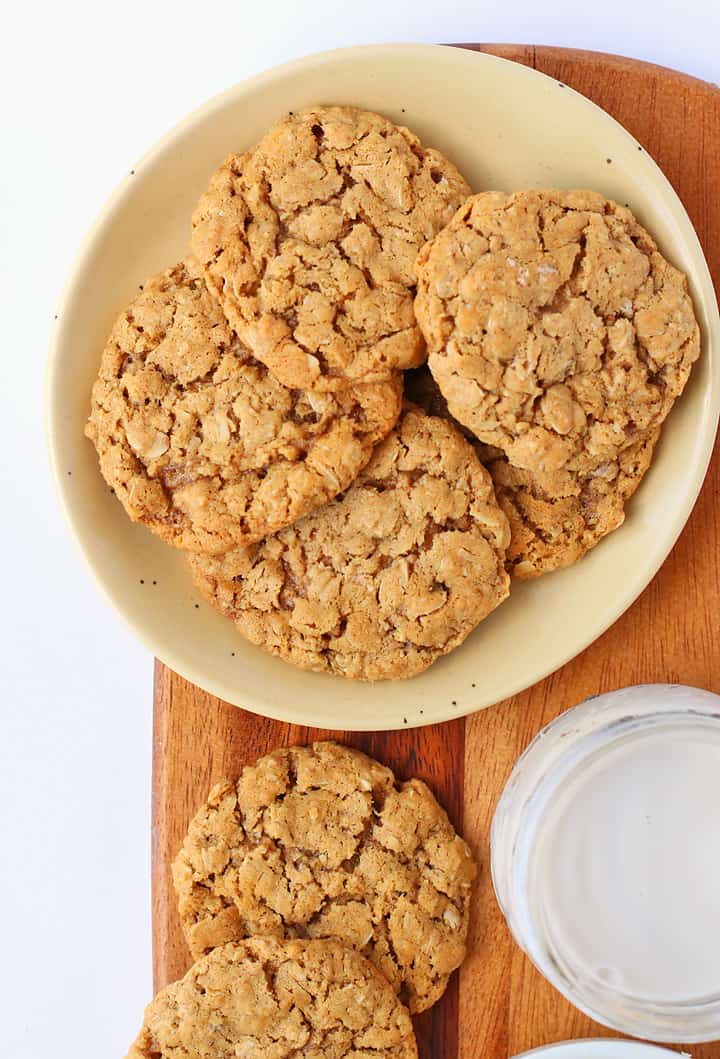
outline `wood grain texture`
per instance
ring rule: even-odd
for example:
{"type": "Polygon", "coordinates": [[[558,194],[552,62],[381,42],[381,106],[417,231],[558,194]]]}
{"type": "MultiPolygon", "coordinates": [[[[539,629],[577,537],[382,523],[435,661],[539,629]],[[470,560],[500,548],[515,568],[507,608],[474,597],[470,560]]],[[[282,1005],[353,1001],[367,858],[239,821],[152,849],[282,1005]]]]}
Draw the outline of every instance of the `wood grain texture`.
{"type": "MultiPolygon", "coordinates": [[[[475,895],[470,956],[441,1003],[415,1021],[422,1059],[502,1059],[542,1044],[573,1037],[613,1035],[575,1010],[540,977],[511,939],[495,901],[488,868],[489,828],[495,803],[516,758],[544,723],[588,695],[643,681],[679,681],[720,691],[720,558],[718,548],[720,517],[720,465],[716,451],[706,483],[687,527],[660,572],[633,607],[599,640],[572,662],[527,692],[470,718],[435,727],[390,733],[326,733],[262,719],[214,699],[158,663],[156,667],[153,763],[153,931],[155,988],[181,975],[190,963],[175,908],[169,869],[189,820],[213,783],[274,746],[305,742],[329,734],[378,756],[403,777],[417,774],[427,780],[475,849],[483,868],[475,895]]],[[[717,289],[720,285],[720,199],[715,192],[720,180],[720,90],[674,71],[618,57],[563,49],[507,45],[469,45],[534,67],[583,93],[616,117],[658,161],[686,206],[703,243],[717,289]]],[[[695,1059],[720,1059],[720,1044],[691,1046],[695,1059]]]]}

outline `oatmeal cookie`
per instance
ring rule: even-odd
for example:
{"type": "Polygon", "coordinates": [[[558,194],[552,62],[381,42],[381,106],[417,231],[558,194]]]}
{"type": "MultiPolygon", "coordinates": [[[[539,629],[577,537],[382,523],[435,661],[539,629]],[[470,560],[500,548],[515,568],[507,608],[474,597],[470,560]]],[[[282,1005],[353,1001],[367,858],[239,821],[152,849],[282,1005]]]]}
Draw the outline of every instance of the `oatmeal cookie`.
{"type": "Polygon", "coordinates": [[[336,1059],[371,1055],[377,1059],[417,1059],[417,1049],[410,1017],[380,973],[358,953],[331,941],[283,941],[267,938],[257,938],[223,946],[196,963],[183,978],[162,990],[146,1008],[142,1028],[126,1059],[298,1059],[302,1057],[336,1059]]]}
{"type": "Polygon", "coordinates": [[[470,191],[455,167],[436,151],[425,147],[411,131],[373,113],[349,107],[315,106],[290,115],[274,127],[248,155],[231,155],[216,173],[194,212],[191,243],[209,284],[241,338],[285,385],[327,390],[386,377],[393,369],[413,366],[425,359],[425,348],[413,314],[414,266],[418,249],[448,222],[470,191]]]}
{"type": "Polygon", "coordinates": [[[374,445],[389,432],[401,412],[401,383],[398,377],[350,388],[336,394],[322,394],[284,387],[238,340],[209,292],[195,263],[189,259],[151,279],[137,298],[118,318],[104,351],[86,432],[98,451],[102,473],[133,520],[141,521],[165,540],[184,549],[217,553],[257,540],[289,524],[346,489],[370,458],[374,445]]]}
{"type": "Polygon", "coordinates": [[[502,448],[513,466],[532,472],[550,473],[562,469],[584,475],[615,460],[625,446],[649,437],[659,427],[683,389],[700,348],[699,331],[685,276],[664,259],[652,238],[628,210],[590,191],[522,191],[510,196],[494,191],[474,196],[457,213],[450,224],[419,253],[416,313],[428,345],[430,367],[454,416],[484,442],[502,448]]]}
{"type": "Polygon", "coordinates": [[[443,994],[450,974],[465,956],[471,882],[477,873],[471,854],[426,785],[415,779],[400,784],[389,769],[354,749],[327,742],[311,746],[279,749],[244,769],[239,780],[219,782],[193,820],[173,870],[181,920],[191,952],[196,958],[218,945],[250,935],[310,938],[336,938],[367,956],[414,1011],[425,1010],[443,994]]]}
{"type": "Polygon", "coordinates": [[[509,583],[504,564],[509,535],[507,520],[497,504],[490,477],[468,442],[448,423],[409,408],[347,492],[317,512],[251,548],[234,550],[219,559],[200,555],[189,557],[196,582],[211,603],[234,621],[242,634],[254,643],[302,667],[367,680],[415,676],[463,641],[471,631],[508,596],[509,583]]]}
{"type": "Polygon", "coordinates": [[[507,554],[508,570],[520,579],[530,579],[572,564],[581,558],[605,536],[620,526],[625,519],[625,505],[635,492],[649,467],[660,430],[645,439],[640,439],[624,448],[615,461],[605,464],[585,477],[560,471],[548,474],[536,473],[514,467],[505,459],[496,460],[487,465],[494,482],[497,499],[510,523],[511,539],[507,554]]]}

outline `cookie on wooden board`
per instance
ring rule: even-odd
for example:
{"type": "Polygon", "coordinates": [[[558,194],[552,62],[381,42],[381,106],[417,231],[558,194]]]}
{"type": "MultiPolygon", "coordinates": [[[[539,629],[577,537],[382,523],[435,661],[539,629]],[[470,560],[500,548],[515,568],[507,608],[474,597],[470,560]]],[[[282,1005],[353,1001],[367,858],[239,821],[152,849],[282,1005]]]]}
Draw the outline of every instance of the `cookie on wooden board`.
{"type": "Polygon", "coordinates": [[[325,1057],[331,1059],[372,1055],[378,1059],[417,1059],[417,1049],[410,1016],[379,972],[356,952],[333,941],[309,941],[256,938],[222,946],[194,964],[183,978],[162,990],[147,1007],[141,1030],[126,1059],[293,1059],[325,1057]]]}
{"type": "Polygon", "coordinates": [[[234,550],[219,558],[197,555],[189,557],[195,581],[211,603],[233,620],[242,634],[254,643],[300,667],[366,680],[412,677],[463,642],[472,630],[508,596],[509,582],[504,563],[509,537],[508,521],[496,502],[491,479],[471,446],[450,423],[409,408],[350,488],[333,502],[256,546],[234,550]]]}
{"type": "Polygon", "coordinates": [[[402,386],[398,377],[332,394],[320,394],[284,387],[238,340],[209,291],[195,262],[189,259],[147,281],[141,293],[118,318],[104,351],[86,432],[98,451],[102,473],[133,520],[141,521],[165,540],[186,550],[218,553],[262,538],[320,506],[346,488],[369,459],[375,444],[389,432],[400,412],[402,386]]]}
{"type": "Polygon", "coordinates": [[[193,820],[172,869],[180,916],[191,953],[196,958],[219,944],[250,935],[315,938],[335,937],[368,957],[414,1012],[426,1009],[443,994],[450,974],[464,959],[468,924],[470,889],[477,870],[469,850],[426,785],[415,779],[401,784],[387,768],[354,749],[327,742],[306,747],[280,748],[244,769],[239,779],[219,782],[193,820]]]}
{"type": "Polygon", "coordinates": [[[326,390],[341,389],[350,383],[386,377],[393,369],[411,367],[425,359],[425,347],[413,313],[415,258],[420,247],[446,224],[470,192],[456,168],[437,151],[424,147],[415,134],[379,115],[351,107],[315,106],[287,116],[269,131],[251,153],[230,156],[213,177],[193,216],[192,249],[204,268],[206,279],[235,329],[256,355],[285,385],[326,390]]]}

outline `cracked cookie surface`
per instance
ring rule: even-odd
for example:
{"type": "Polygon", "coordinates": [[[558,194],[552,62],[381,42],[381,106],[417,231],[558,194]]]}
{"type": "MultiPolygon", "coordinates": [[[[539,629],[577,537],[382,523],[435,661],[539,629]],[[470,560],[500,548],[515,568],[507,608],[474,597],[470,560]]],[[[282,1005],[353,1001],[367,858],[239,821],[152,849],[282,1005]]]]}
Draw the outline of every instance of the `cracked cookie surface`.
{"type": "Polygon", "coordinates": [[[165,540],[184,549],[217,553],[263,538],[321,505],[346,488],[369,459],[375,444],[388,433],[400,413],[402,388],[399,378],[349,388],[338,394],[321,394],[283,387],[265,366],[255,360],[230,328],[192,258],[152,278],[129,307],[118,318],[104,351],[86,432],[98,451],[102,473],[133,520],[141,521],[165,540]]]}
{"type": "Polygon", "coordinates": [[[335,1058],[373,1056],[377,1059],[417,1059],[417,1049],[410,1017],[382,976],[356,952],[332,941],[281,941],[269,938],[257,938],[223,946],[197,962],[182,979],[163,989],[147,1007],[142,1028],[126,1059],[288,1059],[299,1056],[335,1058]]]}
{"type": "Polygon", "coordinates": [[[515,467],[548,474],[561,469],[586,474],[615,459],[624,447],[649,436],[661,424],[682,391],[700,347],[699,332],[685,276],[666,261],[630,211],[591,191],[523,191],[513,195],[491,192],[473,196],[419,256],[416,313],[428,345],[429,364],[454,416],[482,441],[500,447],[515,467]]]}
{"type": "Polygon", "coordinates": [[[233,620],[244,637],[300,667],[366,680],[412,677],[460,644],[477,625],[508,596],[509,582],[504,563],[509,534],[506,517],[498,507],[490,478],[470,444],[447,422],[410,407],[347,492],[320,510],[252,548],[235,550],[218,559],[197,555],[189,557],[196,583],[212,604],[233,620]]]}
{"type": "Polygon", "coordinates": [[[607,463],[585,477],[561,471],[548,474],[536,473],[514,467],[504,458],[488,464],[499,503],[508,518],[512,535],[507,553],[508,568],[513,575],[523,579],[531,579],[572,564],[581,558],[605,536],[620,526],[625,519],[625,504],[635,493],[650,465],[660,432],[659,428],[646,439],[640,439],[624,448],[615,461],[607,463]]]}
{"type": "Polygon", "coordinates": [[[316,106],[287,116],[246,155],[231,155],[213,177],[193,216],[192,245],[210,286],[239,335],[284,384],[324,390],[340,389],[352,381],[369,381],[421,362],[426,354],[414,315],[415,261],[420,246],[443,228],[470,192],[462,176],[439,152],[424,147],[413,133],[376,114],[348,107],[316,106]]]}
{"type": "Polygon", "coordinates": [[[280,748],[244,769],[238,781],[219,782],[195,817],[172,869],[180,915],[190,950],[196,958],[218,945],[250,935],[314,938],[334,937],[363,953],[377,967],[414,1012],[426,1009],[443,994],[449,976],[465,956],[471,884],[477,872],[472,856],[426,785],[417,779],[399,784],[390,770],[356,750],[331,743],[317,743],[310,747],[280,748]]]}

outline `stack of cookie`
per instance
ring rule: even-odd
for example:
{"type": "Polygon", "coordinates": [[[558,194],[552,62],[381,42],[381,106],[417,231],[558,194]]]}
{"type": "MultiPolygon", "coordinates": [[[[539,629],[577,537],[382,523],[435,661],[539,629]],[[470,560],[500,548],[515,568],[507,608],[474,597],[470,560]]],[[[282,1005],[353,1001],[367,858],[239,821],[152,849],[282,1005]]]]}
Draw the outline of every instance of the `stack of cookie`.
{"type": "Polygon", "coordinates": [[[218,783],[192,822],[173,869],[180,919],[195,963],[183,979],[165,988],[147,1008],[143,1027],[127,1059],[178,1059],[190,1055],[218,1059],[261,1057],[372,1055],[414,1059],[417,1049],[409,1014],[425,1011],[443,995],[450,976],[465,956],[471,886],[477,870],[470,852],[427,787],[416,778],[400,784],[389,769],[357,751],[329,742],[278,750],[245,768],[238,780],[218,783]]]}
{"type": "Polygon", "coordinates": [[[458,645],[509,593],[509,572],[527,579],[574,562],[623,520],[624,507],[649,465],[662,422],[681,392],[699,350],[699,334],[685,278],[665,260],[630,212],[591,192],[541,191],[474,195],[450,161],[389,120],[354,108],[314,107],[286,117],[247,154],[231,156],[216,172],[192,219],[192,254],[148,283],[116,323],[103,356],[86,432],[98,449],[102,472],[130,516],[188,553],[195,583],[250,641],[302,667],[367,680],[413,676],[458,645]],[[403,371],[416,405],[402,405],[403,371]]]}
{"type": "Polygon", "coordinates": [[[699,331],[685,277],[661,256],[652,238],[628,210],[593,192],[545,190],[504,194],[491,191],[471,197],[443,231],[421,249],[417,262],[418,290],[414,308],[428,347],[430,371],[450,414],[486,447],[481,454],[491,471],[497,497],[512,526],[507,566],[517,577],[532,578],[575,562],[624,519],[624,507],[648,469],[663,422],[686,383],[700,348],[699,331]]]}
{"type": "Polygon", "coordinates": [[[288,116],[248,154],[230,157],[214,176],[192,219],[192,255],[149,282],[117,322],[104,353],[87,432],[98,450],[102,472],[130,516],[188,553],[194,577],[212,604],[230,616],[248,639],[299,665],[362,679],[411,676],[457,645],[509,594],[505,555],[510,533],[488,475],[471,447],[449,423],[402,405],[403,371],[424,362],[427,352],[413,311],[417,251],[449,222],[470,191],[453,165],[410,133],[373,113],[326,106],[288,116]]]}

